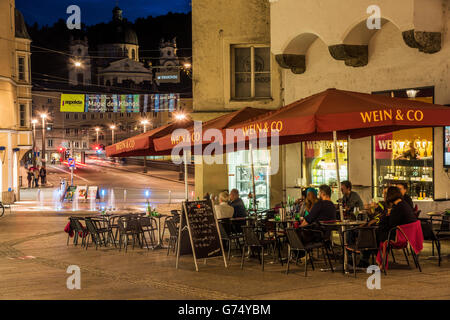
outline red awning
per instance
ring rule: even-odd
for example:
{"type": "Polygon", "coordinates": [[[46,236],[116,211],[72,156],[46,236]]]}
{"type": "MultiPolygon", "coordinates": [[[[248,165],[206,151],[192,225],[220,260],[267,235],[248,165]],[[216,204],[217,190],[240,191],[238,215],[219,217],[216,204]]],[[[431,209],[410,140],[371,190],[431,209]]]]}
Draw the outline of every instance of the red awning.
{"type": "MultiPolygon", "coordinates": [[[[432,104],[413,100],[332,89],[322,92],[300,100],[250,121],[244,122],[230,128],[240,131],[247,141],[250,135],[258,136],[264,132],[269,137],[276,132],[279,136],[280,144],[284,144],[312,140],[332,140],[333,131],[337,132],[339,138],[358,138],[410,128],[443,126],[450,125],[450,108],[445,106],[432,104]]],[[[223,144],[234,143],[240,139],[236,137],[235,141],[227,141],[223,144]]]]}
{"type": "Polygon", "coordinates": [[[122,157],[135,156],[156,155],[160,155],[161,153],[156,152],[154,148],[153,141],[155,139],[163,136],[177,129],[182,128],[186,128],[192,126],[193,122],[190,120],[184,120],[186,121],[173,122],[168,124],[151,130],[147,132],[127,139],[112,145],[106,147],[106,155],[109,157],[122,157]]]}
{"type": "MultiPolygon", "coordinates": [[[[245,121],[259,117],[270,112],[270,110],[264,109],[259,109],[247,107],[240,110],[212,119],[201,124],[201,136],[207,129],[213,129],[222,130],[236,125],[245,121]]],[[[198,137],[194,137],[195,133],[194,124],[188,128],[186,128],[188,137],[182,136],[177,139],[170,133],[163,137],[154,140],[154,144],[156,152],[170,154],[173,147],[181,141],[198,141],[198,137]]],[[[209,144],[212,140],[202,138],[202,144],[209,144]]]]}

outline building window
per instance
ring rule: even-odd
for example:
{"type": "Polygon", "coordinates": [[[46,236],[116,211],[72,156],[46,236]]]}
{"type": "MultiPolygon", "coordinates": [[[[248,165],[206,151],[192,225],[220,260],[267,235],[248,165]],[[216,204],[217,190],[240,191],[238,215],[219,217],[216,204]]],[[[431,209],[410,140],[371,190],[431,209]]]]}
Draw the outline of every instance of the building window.
{"type": "Polygon", "coordinates": [[[48,143],[48,147],[53,147],[53,140],[52,139],[48,139],[47,141],[48,143]]]}
{"type": "Polygon", "coordinates": [[[135,60],[136,56],[135,48],[134,50],[133,48],[131,52],[132,54],[132,59],[135,60]]]}
{"type": "Polygon", "coordinates": [[[75,142],[75,144],[74,142],[75,148],[79,148],[79,142],[75,142]]]}
{"type": "Polygon", "coordinates": [[[78,120],[78,115],[76,112],[74,115],[74,119],[77,120],[78,120]]]}
{"type": "Polygon", "coordinates": [[[78,73],[77,76],[77,84],[84,84],[84,77],[82,73],[78,73]]]}
{"type": "Polygon", "coordinates": [[[70,118],[70,114],[68,113],[65,114],[65,119],[69,120],[70,118]]]}
{"type": "Polygon", "coordinates": [[[87,117],[85,113],[82,114],[82,119],[85,120],[86,120],[87,117]]]}
{"type": "Polygon", "coordinates": [[[131,117],[131,113],[127,113],[127,117],[131,117]]]}
{"type": "Polygon", "coordinates": [[[95,114],[93,112],[91,115],[91,119],[95,119],[95,114]]]}
{"type": "Polygon", "coordinates": [[[103,113],[100,113],[99,116],[100,119],[103,119],[104,116],[103,113]]]}
{"type": "Polygon", "coordinates": [[[111,119],[112,118],[112,114],[110,113],[108,113],[108,119],[111,119]]]}
{"type": "Polygon", "coordinates": [[[83,149],[87,149],[87,142],[83,142],[82,145],[83,145],[83,149]]]}
{"type": "Polygon", "coordinates": [[[233,46],[231,54],[232,59],[231,63],[232,67],[232,73],[231,77],[232,81],[231,90],[231,97],[234,99],[270,98],[271,98],[271,61],[270,47],[262,46],[233,46]]]}
{"type": "Polygon", "coordinates": [[[18,76],[19,80],[24,81],[26,81],[25,66],[25,57],[21,56],[19,57],[18,58],[18,76]]]}
{"type": "Polygon", "coordinates": [[[25,127],[26,125],[26,105],[24,104],[20,104],[19,109],[20,107],[20,115],[19,113],[20,125],[21,127],[25,127]]]}
{"type": "Polygon", "coordinates": [[[124,113],[120,113],[120,117],[123,118],[124,117],[124,113]]]}
{"type": "Polygon", "coordinates": [[[66,135],[70,135],[70,130],[68,127],[66,130],[65,128],[66,135]]]}
{"type": "Polygon", "coordinates": [[[52,103],[52,98],[48,98],[48,103],[52,103]]]}
{"type": "Polygon", "coordinates": [[[80,129],[76,128],[74,130],[74,135],[77,136],[78,136],[79,130],[80,129]]]}

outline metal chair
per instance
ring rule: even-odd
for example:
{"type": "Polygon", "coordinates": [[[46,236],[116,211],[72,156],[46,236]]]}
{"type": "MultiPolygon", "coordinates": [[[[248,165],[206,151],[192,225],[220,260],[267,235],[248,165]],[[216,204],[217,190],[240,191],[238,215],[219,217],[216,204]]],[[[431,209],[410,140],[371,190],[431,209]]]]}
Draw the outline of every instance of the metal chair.
{"type": "MultiPolygon", "coordinates": [[[[139,217],[138,221],[139,221],[140,230],[142,233],[143,239],[146,243],[145,232],[148,234],[151,245],[154,249],[156,241],[155,233],[158,231],[156,221],[154,218],[148,217],[139,217]]],[[[148,245],[147,248],[149,249],[148,245]]]]}
{"type": "Polygon", "coordinates": [[[93,243],[95,243],[96,249],[97,251],[98,247],[98,246],[107,245],[107,239],[108,235],[104,235],[109,233],[111,231],[106,228],[102,228],[100,225],[101,220],[94,218],[90,217],[86,217],[85,219],[86,227],[88,231],[88,234],[85,243],[86,251],[89,245],[89,238],[91,239],[93,243]]]}
{"type": "Polygon", "coordinates": [[[230,260],[231,258],[231,252],[232,242],[234,241],[236,245],[236,248],[241,246],[240,240],[243,236],[238,234],[233,234],[231,231],[231,227],[232,227],[229,221],[218,221],[219,229],[221,236],[222,241],[226,241],[227,243],[228,252],[227,254],[228,258],[226,259],[230,260]]]}
{"type": "MultiPolygon", "coordinates": [[[[306,278],[307,272],[308,256],[312,267],[314,271],[313,259],[311,254],[313,249],[320,249],[325,250],[325,254],[328,260],[332,272],[334,272],[333,266],[332,266],[328,251],[328,246],[323,240],[318,242],[313,242],[304,244],[302,240],[301,233],[305,231],[303,228],[296,229],[292,228],[286,228],[286,234],[288,241],[288,258],[287,263],[286,274],[288,274],[290,265],[291,255],[291,251],[297,251],[297,255],[296,262],[298,262],[299,254],[301,251],[305,253],[305,267],[304,274],[306,278]]],[[[318,230],[308,230],[308,232],[316,232],[323,236],[322,232],[318,230]]]]}
{"type": "Polygon", "coordinates": [[[260,254],[260,262],[262,265],[262,271],[264,271],[264,247],[271,245],[275,248],[275,239],[264,239],[260,240],[255,232],[254,227],[242,226],[242,228],[244,239],[244,244],[242,248],[242,252],[241,269],[243,269],[245,254],[245,248],[256,248],[261,250],[261,255],[259,250],[258,255],[260,254]]]}
{"type": "Polygon", "coordinates": [[[373,227],[357,227],[347,231],[357,231],[357,236],[355,244],[347,245],[345,248],[346,250],[351,252],[353,265],[354,277],[356,277],[356,253],[360,254],[364,251],[371,250],[372,260],[374,262],[374,255],[373,250],[378,250],[378,244],[377,244],[375,228],[373,227]]]}
{"type": "Polygon", "coordinates": [[[423,218],[419,219],[421,222],[422,231],[424,240],[427,241],[431,241],[432,243],[433,250],[432,255],[434,255],[434,247],[435,245],[437,250],[438,256],[438,266],[442,265],[441,264],[441,249],[440,240],[436,233],[433,229],[432,222],[428,219],[421,219],[423,218]]]}
{"type": "Polygon", "coordinates": [[[165,220],[165,225],[169,231],[169,239],[167,255],[169,255],[170,250],[171,248],[175,249],[172,251],[176,252],[178,243],[178,229],[176,224],[174,220],[174,218],[169,218],[165,220]]]}
{"type": "Polygon", "coordinates": [[[124,243],[125,252],[127,252],[129,236],[132,236],[132,247],[134,251],[134,246],[137,238],[139,242],[139,238],[140,230],[139,223],[136,217],[127,216],[125,217],[121,217],[118,219],[119,235],[119,251],[121,251],[122,245],[124,243]]]}
{"type": "MultiPolygon", "coordinates": [[[[83,247],[85,240],[85,239],[88,233],[88,231],[80,222],[80,220],[84,220],[83,218],[77,217],[69,217],[69,221],[74,234],[73,244],[76,246],[78,243],[78,238],[81,233],[82,241],[81,247],[82,245],[83,247]]],[[[67,244],[68,245],[69,243],[70,235],[68,235],[67,244]]]]}

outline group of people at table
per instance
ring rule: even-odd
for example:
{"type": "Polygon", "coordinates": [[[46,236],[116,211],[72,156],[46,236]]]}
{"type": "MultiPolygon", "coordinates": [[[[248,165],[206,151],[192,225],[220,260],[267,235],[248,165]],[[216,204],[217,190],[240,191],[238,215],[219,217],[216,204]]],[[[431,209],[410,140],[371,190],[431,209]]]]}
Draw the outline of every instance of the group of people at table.
{"type": "MultiPolygon", "coordinates": [[[[377,202],[373,201],[365,207],[358,193],[352,190],[352,185],[350,181],[342,181],[341,186],[343,198],[337,201],[341,201],[345,217],[351,217],[355,210],[361,210],[365,209],[369,218],[367,222],[361,222],[361,226],[377,226],[376,233],[378,243],[387,240],[389,230],[398,226],[415,222],[418,218],[416,214],[413,202],[411,198],[407,193],[407,184],[400,184],[389,186],[385,186],[383,190],[383,201],[377,202]]],[[[321,185],[318,190],[314,188],[309,188],[302,191],[302,198],[295,200],[294,210],[297,215],[300,215],[300,220],[299,227],[320,227],[320,222],[327,221],[333,221],[337,219],[337,207],[331,200],[332,191],[329,185],[321,185]]],[[[247,211],[237,189],[232,189],[229,194],[225,191],[220,193],[218,199],[219,204],[215,205],[216,218],[219,220],[233,218],[241,218],[247,216],[247,211]]],[[[362,252],[358,266],[364,268],[369,265],[370,252],[362,252]]],[[[307,239],[303,238],[304,242],[313,241],[313,239],[307,239]]],[[[395,236],[394,232],[391,236],[395,236]]]]}

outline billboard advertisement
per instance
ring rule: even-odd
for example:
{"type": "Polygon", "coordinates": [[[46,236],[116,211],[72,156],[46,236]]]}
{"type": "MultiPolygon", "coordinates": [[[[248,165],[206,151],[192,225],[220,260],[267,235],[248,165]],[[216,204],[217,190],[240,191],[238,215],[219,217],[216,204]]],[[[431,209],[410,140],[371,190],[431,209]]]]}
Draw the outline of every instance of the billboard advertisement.
{"type": "Polygon", "coordinates": [[[61,103],[60,108],[61,112],[85,112],[85,105],[84,96],[86,95],[80,94],[61,94],[61,103]]]}
{"type": "Polygon", "coordinates": [[[180,95],[177,93],[172,93],[168,94],[126,94],[122,95],[116,94],[61,94],[61,112],[89,112],[128,113],[151,112],[165,112],[163,111],[174,112],[179,108],[180,102],[180,95]]]}

